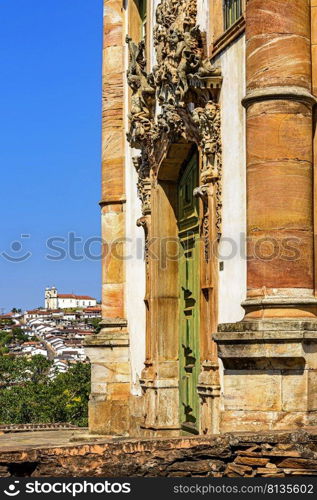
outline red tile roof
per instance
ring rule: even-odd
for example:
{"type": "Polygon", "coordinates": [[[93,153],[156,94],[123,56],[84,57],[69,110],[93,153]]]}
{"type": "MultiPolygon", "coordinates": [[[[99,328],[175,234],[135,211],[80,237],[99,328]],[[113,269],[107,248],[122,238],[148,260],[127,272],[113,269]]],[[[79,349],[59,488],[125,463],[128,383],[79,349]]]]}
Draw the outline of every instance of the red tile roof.
{"type": "Polygon", "coordinates": [[[82,300],[97,300],[89,296],[84,296],[72,294],[58,294],[57,298],[68,298],[82,300]]]}

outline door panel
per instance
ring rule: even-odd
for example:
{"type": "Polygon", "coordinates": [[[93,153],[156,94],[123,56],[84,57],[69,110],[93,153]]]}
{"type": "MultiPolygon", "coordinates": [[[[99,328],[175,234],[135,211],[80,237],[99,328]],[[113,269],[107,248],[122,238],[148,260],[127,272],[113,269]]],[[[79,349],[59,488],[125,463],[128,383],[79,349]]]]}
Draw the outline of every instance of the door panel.
{"type": "Polygon", "coordinates": [[[179,358],[180,362],[180,415],[182,430],[196,434],[199,430],[199,403],[197,391],[197,385],[200,368],[199,357],[199,298],[200,294],[199,261],[199,236],[198,201],[193,195],[194,188],[198,186],[198,166],[197,155],[194,155],[188,164],[179,182],[178,193],[178,222],[181,251],[179,266],[180,312],[179,324],[180,334],[179,358]]]}

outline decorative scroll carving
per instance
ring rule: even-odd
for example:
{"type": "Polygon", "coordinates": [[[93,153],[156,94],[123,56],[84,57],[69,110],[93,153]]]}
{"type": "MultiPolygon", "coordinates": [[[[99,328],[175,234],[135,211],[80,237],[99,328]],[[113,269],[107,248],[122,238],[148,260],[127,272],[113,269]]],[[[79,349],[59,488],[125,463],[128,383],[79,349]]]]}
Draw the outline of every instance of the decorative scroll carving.
{"type": "Polygon", "coordinates": [[[151,190],[150,171],[150,167],[147,156],[145,151],[141,156],[133,158],[133,162],[136,170],[138,174],[138,181],[137,185],[139,197],[142,203],[142,213],[144,216],[151,213],[151,190]]]}
{"type": "Polygon", "coordinates": [[[211,241],[210,228],[209,205],[208,198],[210,194],[210,184],[206,184],[194,189],[194,196],[198,197],[202,200],[203,208],[202,220],[200,230],[202,239],[204,246],[204,258],[205,262],[209,262],[211,256],[210,239],[211,241]]]}
{"type": "Polygon", "coordinates": [[[156,50],[156,63],[151,74],[146,74],[145,45],[143,41],[137,45],[127,36],[130,63],[127,75],[132,92],[129,133],[128,139],[132,147],[142,149],[141,159],[135,163],[139,176],[138,189],[142,204],[143,215],[150,214],[150,171],[156,172],[158,168],[158,160],[168,148],[163,146],[184,140],[196,143],[202,154],[203,159],[202,163],[201,180],[203,184],[214,186],[213,192],[216,197],[218,235],[221,235],[221,147],[220,110],[217,98],[222,81],[219,68],[212,65],[210,59],[205,57],[203,37],[196,23],[197,11],[197,0],[161,0],[156,11],[156,25],[154,31],[154,43],[156,50]],[[158,109],[155,115],[155,103],[158,109]]]}
{"type": "Polygon", "coordinates": [[[126,40],[129,48],[129,67],[127,73],[127,77],[128,83],[132,91],[130,114],[129,113],[130,129],[128,135],[128,139],[132,147],[140,148],[147,135],[152,128],[155,97],[155,91],[152,77],[146,73],[145,47],[144,40],[137,45],[133,42],[131,38],[127,36],[126,40]]]}
{"type": "Polygon", "coordinates": [[[148,267],[149,261],[149,218],[148,216],[144,216],[137,220],[137,225],[138,227],[142,227],[144,231],[145,241],[144,253],[144,257],[146,264],[146,269],[147,275],[149,271],[148,267]]]}

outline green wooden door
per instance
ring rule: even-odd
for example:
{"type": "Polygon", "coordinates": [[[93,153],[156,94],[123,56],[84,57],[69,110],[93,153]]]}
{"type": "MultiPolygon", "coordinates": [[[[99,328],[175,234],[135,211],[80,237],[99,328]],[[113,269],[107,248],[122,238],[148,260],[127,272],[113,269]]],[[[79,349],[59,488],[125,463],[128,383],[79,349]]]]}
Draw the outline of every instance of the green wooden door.
{"type": "Polygon", "coordinates": [[[178,218],[179,236],[181,248],[181,255],[179,264],[180,316],[179,320],[180,336],[179,354],[180,364],[180,420],[183,431],[197,433],[199,429],[199,404],[197,390],[198,375],[200,370],[199,355],[199,297],[200,293],[199,284],[199,234],[198,201],[192,193],[198,184],[198,167],[197,154],[189,162],[179,182],[178,193],[178,218]]]}

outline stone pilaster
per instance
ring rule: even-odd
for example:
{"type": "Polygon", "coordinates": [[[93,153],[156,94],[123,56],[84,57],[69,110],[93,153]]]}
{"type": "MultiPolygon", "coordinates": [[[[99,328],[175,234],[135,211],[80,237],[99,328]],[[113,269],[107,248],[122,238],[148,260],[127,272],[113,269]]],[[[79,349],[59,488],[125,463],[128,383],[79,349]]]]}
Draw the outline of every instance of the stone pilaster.
{"type": "Polygon", "coordinates": [[[116,318],[115,320],[104,320],[102,332],[86,340],[86,351],[89,357],[91,364],[91,375],[92,381],[89,408],[89,428],[92,433],[111,435],[128,435],[130,414],[129,410],[130,384],[129,339],[125,320],[120,320],[116,318]]]}
{"type": "Polygon", "coordinates": [[[124,146],[125,142],[124,135],[124,84],[125,80],[124,65],[124,14],[121,0],[104,0],[104,7],[103,81],[102,130],[102,199],[100,204],[102,211],[102,236],[105,245],[102,266],[103,270],[102,281],[102,306],[103,318],[125,318],[124,303],[124,267],[121,258],[123,254],[125,231],[125,169],[124,146]]]}
{"type": "Polygon", "coordinates": [[[316,396],[315,369],[312,353],[317,352],[317,302],[314,295],[313,148],[312,134],[313,126],[313,106],[316,101],[311,92],[311,33],[309,0],[278,1],[268,0],[248,0],[246,9],[247,69],[247,94],[243,102],[246,109],[247,135],[247,197],[248,257],[247,300],[243,303],[246,313],[243,322],[231,325],[221,325],[215,338],[224,367],[223,408],[220,430],[290,429],[317,422],[315,403],[316,396]]]}
{"type": "Polygon", "coordinates": [[[125,168],[124,147],[125,143],[124,130],[124,85],[125,81],[124,52],[124,37],[125,33],[123,3],[119,0],[104,0],[103,80],[102,133],[102,199],[100,203],[102,214],[102,230],[103,246],[102,269],[102,328],[99,334],[86,341],[86,351],[92,366],[92,389],[89,408],[89,430],[94,433],[117,434],[128,433],[129,421],[130,374],[129,357],[129,339],[125,314],[125,270],[124,266],[125,236],[125,168]]]}

